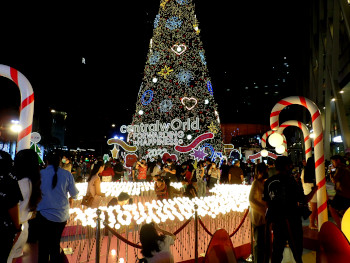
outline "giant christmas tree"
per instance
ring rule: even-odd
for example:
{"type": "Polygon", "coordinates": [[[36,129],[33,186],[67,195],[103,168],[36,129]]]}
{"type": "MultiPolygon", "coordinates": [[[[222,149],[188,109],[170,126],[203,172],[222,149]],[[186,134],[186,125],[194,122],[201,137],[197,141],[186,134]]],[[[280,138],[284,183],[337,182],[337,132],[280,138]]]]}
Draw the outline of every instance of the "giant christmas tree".
{"type": "Polygon", "coordinates": [[[213,89],[208,72],[204,49],[199,36],[200,30],[194,11],[194,5],[191,0],[161,0],[159,11],[155,18],[153,36],[150,42],[148,55],[144,71],[143,81],[140,88],[132,125],[122,127],[120,131],[129,133],[128,139],[131,145],[137,146],[137,153],[142,156],[151,158],[160,155],[164,159],[170,157],[181,162],[191,157],[200,160],[208,157],[213,160],[222,159],[223,147],[219,116],[214,98],[213,89]]]}

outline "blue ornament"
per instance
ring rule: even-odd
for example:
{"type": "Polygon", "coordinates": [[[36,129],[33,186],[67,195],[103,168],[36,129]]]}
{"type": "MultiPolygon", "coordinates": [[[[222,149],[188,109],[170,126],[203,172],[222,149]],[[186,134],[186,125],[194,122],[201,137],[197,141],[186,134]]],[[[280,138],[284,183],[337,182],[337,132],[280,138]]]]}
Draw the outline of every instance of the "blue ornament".
{"type": "Polygon", "coordinates": [[[160,18],[160,14],[157,14],[154,21],[154,29],[158,27],[159,22],[160,18]]]}
{"type": "Polygon", "coordinates": [[[181,27],[181,26],[183,22],[184,21],[182,21],[176,16],[174,16],[168,19],[167,20],[166,25],[165,25],[169,30],[173,30],[181,27]]]}
{"type": "Polygon", "coordinates": [[[176,1],[178,4],[183,5],[188,4],[188,0],[176,0],[176,1]]]}
{"type": "Polygon", "coordinates": [[[153,65],[159,62],[160,57],[160,53],[158,52],[154,52],[149,58],[149,62],[152,66],[153,65]]]}
{"type": "Polygon", "coordinates": [[[212,159],[215,153],[214,147],[210,144],[209,143],[205,143],[199,148],[202,150],[206,148],[210,150],[210,154],[208,153],[209,158],[212,159]]]}
{"type": "Polygon", "coordinates": [[[207,64],[205,58],[204,54],[201,50],[199,53],[199,54],[201,58],[202,63],[205,65],[207,64]]]}
{"type": "Polygon", "coordinates": [[[207,87],[209,92],[212,97],[213,95],[213,89],[212,85],[210,81],[207,82],[207,87]]]}
{"type": "Polygon", "coordinates": [[[146,90],[143,94],[141,98],[141,103],[146,106],[147,104],[148,106],[149,102],[150,104],[153,98],[153,91],[151,90],[146,90]]]}
{"type": "Polygon", "coordinates": [[[179,83],[183,84],[187,86],[191,85],[190,84],[191,79],[193,79],[193,77],[192,72],[188,70],[182,69],[178,74],[177,76],[179,83]]]}

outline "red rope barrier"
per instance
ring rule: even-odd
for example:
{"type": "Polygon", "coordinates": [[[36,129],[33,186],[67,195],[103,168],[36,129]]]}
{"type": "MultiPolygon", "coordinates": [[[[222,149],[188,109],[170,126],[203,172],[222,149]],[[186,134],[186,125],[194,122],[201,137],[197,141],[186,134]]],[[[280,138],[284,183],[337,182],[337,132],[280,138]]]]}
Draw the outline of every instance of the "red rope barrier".
{"type": "MultiPolygon", "coordinates": [[[[235,229],[231,235],[229,235],[230,237],[231,238],[240,228],[243,224],[248,214],[249,210],[250,209],[247,209],[240,223],[236,229],[235,229]]],[[[211,234],[210,232],[205,226],[201,219],[199,217],[199,222],[205,231],[208,235],[213,236],[212,232],[211,234]]]]}
{"type": "MultiPolygon", "coordinates": [[[[134,243],[133,243],[119,234],[105,222],[104,221],[105,228],[109,231],[119,239],[123,241],[125,243],[133,247],[140,249],[142,249],[142,246],[138,245],[134,243]]],[[[192,218],[192,217],[186,221],[178,230],[177,230],[172,234],[177,235],[179,233],[191,222],[192,218]]]]}
{"type": "Polygon", "coordinates": [[[198,218],[198,220],[200,224],[205,231],[205,233],[206,231],[208,235],[213,236],[212,232],[211,234],[210,232],[205,226],[200,218],[198,218]]]}
{"type": "Polygon", "coordinates": [[[238,226],[230,236],[230,239],[235,233],[236,235],[236,233],[240,228],[243,224],[249,212],[249,209],[247,209],[243,217],[243,218],[238,226]]]}
{"type": "Polygon", "coordinates": [[[134,243],[133,243],[116,232],[113,228],[109,227],[107,223],[104,222],[105,228],[109,231],[119,239],[126,243],[127,244],[135,248],[142,249],[142,246],[138,245],[134,243]]]}
{"type": "Polygon", "coordinates": [[[180,232],[192,221],[192,217],[190,218],[177,230],[172,234],[176,235],[180,232]]]}

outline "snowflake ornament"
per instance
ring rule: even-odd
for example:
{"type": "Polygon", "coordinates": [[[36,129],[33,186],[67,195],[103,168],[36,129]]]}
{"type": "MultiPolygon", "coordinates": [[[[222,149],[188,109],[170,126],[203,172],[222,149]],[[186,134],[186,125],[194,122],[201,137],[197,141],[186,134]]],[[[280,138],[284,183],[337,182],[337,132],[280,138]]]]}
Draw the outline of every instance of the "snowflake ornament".
{"type": "Polygon", "coordinates": [[[183,22],[184,21],[180,20],[177,16],[173,16],[168,19],[167,20],[166,25],[164,26],[170,30],[174,30],[181,27],[181,26],[183,22]]]}
{"type": "Polygon", "coordinates": [[[191,85],[190,84],[190,81],[193,79],[193,75],[191,71],[189,70],[182,69],[182,71],[181,69],[177,76],[179,83],[183,84],[187,86],[191,85]]]}
{"type": "Polygon", "coordinates": [[[160,111],[166,113],[164,112],[169,112],[171,109],[173,105],[172,101],[170,100],[164,100],[160,103],[159,108],[160,106],[160,111]]]}

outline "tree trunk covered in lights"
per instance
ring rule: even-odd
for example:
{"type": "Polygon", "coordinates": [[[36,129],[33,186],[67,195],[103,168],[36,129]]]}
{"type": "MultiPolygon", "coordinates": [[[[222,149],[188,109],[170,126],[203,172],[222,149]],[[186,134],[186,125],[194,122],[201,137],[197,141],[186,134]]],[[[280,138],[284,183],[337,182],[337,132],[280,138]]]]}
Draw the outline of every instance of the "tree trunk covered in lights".
{"type": "Polygon", "coordinates": [[[216,161],[222,158],[223,148],[223,143],[217,106],[214,100],[214,92],[209,75],[203,45],[199,36],[200,32],[199,25],[194,12],[194,5],[191,0],[161,0],[159,11],[154,20],[153,36],[150,42],[143,80],[140,88],[132,125],[125,127],[125,131],[129,132],[129,143],[138,147],[137,154],[143,157],[156,158],[158,155],[164,159],[170,157],[182,163],[189,158],[200,160],[208,157],[216,161]]]}

